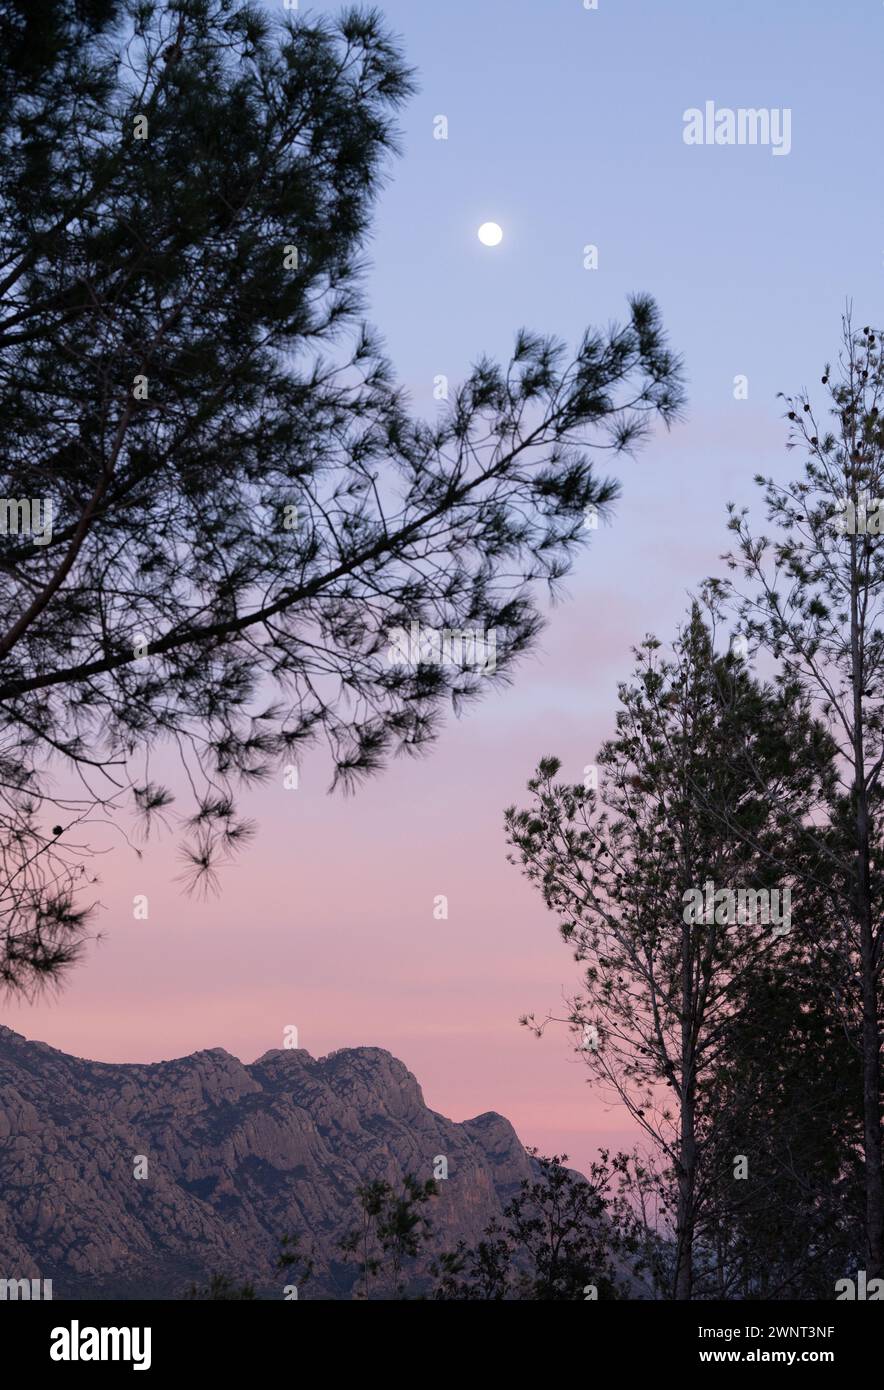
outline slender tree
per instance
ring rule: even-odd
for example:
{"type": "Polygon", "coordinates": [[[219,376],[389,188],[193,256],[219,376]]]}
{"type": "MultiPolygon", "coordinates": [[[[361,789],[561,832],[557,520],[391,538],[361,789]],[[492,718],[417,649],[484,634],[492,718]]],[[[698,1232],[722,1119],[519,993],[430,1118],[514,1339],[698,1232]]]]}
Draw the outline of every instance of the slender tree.
{"type": "MultiPolygon", "coordinates": [[[[695,1247],[721,1171],[710,1159],[719,1090],[716,1084],[730,1023],[753,973],[778,952],[790,928],[782,896],[771,914],[760,894],[791,892],[790,846],[793,821],[804,822],[820,801],[831,751],[796,685],[768,688],[750,679],[733,655],[717,656],[696,604],[668,659],[660,656],[656,638],[643,643],[634,680],[621,686],[616,735],[600,751],[597,788],[556,783],[558,760],[545,758],[529,787],[535,796],[531,809],[507,811],[507,829],[524,871],[541,889],[578,961],[586,964],[583,990],[569,1000],[566,1021],[575,1032],[593,1084],[614,1089],[672,1174],[671,1216],[676,1248],[669,1296],[686,1300],[695,1295],[695,1247]],[[757,795],[733,756],[749,744],[777,798],[757,795]]],[[[526,1021],[540,1032],[547,1025],[530,1015],[526,1021]]]]}
{"type": "Polygon", "coordinates": [[[395,114],[414,88],[412,76],[376,10],[347,10],[334,22],[227,0],[8,0],[0,9],[0,378],[7,530],[0,538],[0,758],[0,983],[26,989],[69,965],[87,928],[85,823],[95,808],[161,818],[172,794],[151,777],[149,752],[164,740],[178,751],[193,798],[185,813],[187,872],[193,885],[211,885],[216,866],[249,837],[235,797],[319,737],[327,740],[336,782],[347,787],[398,751],[415,752],[432,740],[447,702],[458,708],[508,673],[538,629],[537,585],[556,585],[587,532],[586,513],[609,508],[618,488],[592,466],[594,447],[617,453],[635,447],[656,420],[672,421],[682,401],[679,365],[667,349],[654,303],[635,297],[625,326],[586,333],[571,359],[556,340],[521,331],[508,365],[481,360],[431,424],[414,418],[372,331],[363,323],[362,258],[373,206],[396,141],[395,114]],[[392,661],[390,631],[495,633],[494,669],[423,655],[392,661]],[[75,790],[63,797],[45,776],[52,759],[75,790]]]}
{"type": "MultiPolygon", "coordinates": [[[[739,577],[729,582],[709,581],[709,611],[720,614],[723,602],[735,609],[750,650],[758,649],[776,663],[782,684],[799,682],[837,746],[839,776],[825,818],[802,832],[807,846],[801,892],[817,909],[806,918],[804,930],[816,944],[836,1004],[858,1050],[862,1081],[865,1206],[865,1266],[868,1278],[884,1276],[884,1169],[882,1165],[882,964],[884,960],[884,818],[882,814],[882,770],[884,763],[884,504],[884,368],[879,333],[869,327],[856,331],[847,315],[837,370],[826,367],[821,378],[828,397],[828,419],[818,414],[806,392],[786,399],[790,448],[799,448],[805,459],[803,477],[785,484],[760,476],[768,518],[777,528],[774,538],[753,535],[746,510],[729,509],[738,548],[727,560],[739,577]]],[[[763,796],[775,794],[747,750],[739,759],[745,775],[763,796]]]]}
{"type": "Polygon", "coordinates": [[[344,1257],[356,1260],[360,1278],[359,1295],[363,1300],[369,1299],[376,1288],[382,1297],[400,1299],[406,1296],[408,1272],[432,1236],[432,1223],[423,1209],[439,1191],[433,1178],[423,1182],[410,1173],[405,1175],[398,1190],[382,1179],[371,1181],[357,1189],[361,1220],[340,1242],[339,1248],[344,1257]]]}

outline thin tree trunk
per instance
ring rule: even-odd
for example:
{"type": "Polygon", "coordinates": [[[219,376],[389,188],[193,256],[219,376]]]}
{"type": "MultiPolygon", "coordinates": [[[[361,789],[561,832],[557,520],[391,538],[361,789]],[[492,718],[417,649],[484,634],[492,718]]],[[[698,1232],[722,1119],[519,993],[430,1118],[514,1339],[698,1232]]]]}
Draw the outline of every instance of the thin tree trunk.
{"type": "Polygon", "coordinates": [[[869,1279],[884,1277],[884,1169],[882,1165],[882,1144],[880,1102],[880,1038],[877,1015],[877,995],[871,926],[868,914],[862,926],[863,1073],[863,1099],[867,1245],[866,1270],[869,1279]]]}
{"type": "Polygon", "coordinates": [[[694,1025],[693,955],[692,927],[688,926],[682,933],[681,1074],[680,1137],[678,1157],[678,1197],[676,1229],[675,1301],[690,1301],[692,1294],[693,1274],[694,1196],[696,1176],[694,1025]]]}
{"type": "Polygon", "coordinates": [[[693,1083],[691,1079],[684,1096],[681,1111],[681,1128],[678,1181],[677,1238],[677,1261],[675,1281],[675,1300],[688,1301],[692,1298],[693,1275],[694,1197],[696,1170],[696,1148],[694,1130],[694,1106],[693,1083]]]}
{"type": "Polygon", "coordinates": [[[860,936],[862,1011],[863,1105],[866,1214],[866,1273],[869,1278],[880,1278],[884,1273],[884,1171],[882,1165],[880,1074],[880,1037],[878,1023],[878,993],[871,897],[869,808],[866,784],[863,736],[863,688],[862,649],[858,603],[859,580],[856,571],[856,546],[854,542],[851,582],[851,639],[853,703],[854,786],[856,801],[857,862],[857,913],[860,936]]]}

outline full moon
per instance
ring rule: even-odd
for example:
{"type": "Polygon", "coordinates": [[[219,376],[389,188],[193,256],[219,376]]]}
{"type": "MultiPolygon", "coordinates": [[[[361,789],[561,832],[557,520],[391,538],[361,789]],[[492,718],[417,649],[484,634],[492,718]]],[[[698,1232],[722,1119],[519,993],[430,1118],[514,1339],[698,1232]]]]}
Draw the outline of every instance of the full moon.
{"type": "Polygon", "coordinates": [[[478,236],[483,245],[491,247],[497,246],[501,242],[503,235],[502,229],[496,222],[486,222],[479,227],[478,232],[478,236]]]}

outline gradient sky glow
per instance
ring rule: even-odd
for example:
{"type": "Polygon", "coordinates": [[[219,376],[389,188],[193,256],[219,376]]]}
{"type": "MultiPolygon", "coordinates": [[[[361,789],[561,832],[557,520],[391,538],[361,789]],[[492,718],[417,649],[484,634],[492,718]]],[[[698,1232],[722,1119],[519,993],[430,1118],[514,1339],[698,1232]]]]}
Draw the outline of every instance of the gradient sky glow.
{"type": "Polygon", "coordinates": [[[612,527],[599,529],[512,690],[494,693],[447,729],[427,759],[398,763],[351,799],[325,795],[330,770],[320,751],[305,758],[299,791],[262,788],[245,805],[260,827],[257,843],[224,877],[222,898],[199,904],[181,897],[173,834],[149,846],[141,862],[119,838],[102,864],[102,941],[56,999],[2,1009],[7,1025],[70,1053],[110,1061],[152,1061],[220,1045],[247,1062],[281,1044],[288,1023],[313,1056],[360,1043],[389,1048],[414,1071],[431,1106],[459,1120],[491,1108],[508,1115],[524,1140],[587,1165],[598,1145],[632,1138],[623,1114],[590,1093],[564,1033],[536,1041],[516,1023],[521,1012],[546,1013],[576,982],[576,970],[536,892],[506,862],[501,810],[516,801],[540,756],[556,752],[575,781],[612,728],[617,684],[631,669],[630,649],[649,629],[668,639],[683,611],[687,591],[720,565],[726,500],[758,506],[753,473],[793,474],[776,392],[812,387],[837,346],[844,299],[853,297],[859,323],[883,321],[884,221],[880,190],[884,8],[879,0],[747,0],[739,6],[702,0],[602,0],[593,12],[576,0],[391,0],[381,6],[417,69],[421,91],[403,115],[404,151],[378,207],[369,278],[371,313],[419,413],[432,415],[434,376],[458,380],[481,352],[504,357],[520,324],[575,342],[585,325],[622,317],[630,290],[654,293],[688,375],[689,419],[618,467],[624,490],[612,527]],[[683,112],[710,99],[718,106],[791,108],[792,151],[774,158],[769,148],[688,147],[682,142],[683,112]],[[494,250],[481,246],[476,231],[485,220],[501,223],[505,238],[494,250]],[[132,921],[132,897],[149,894],[150,920],[132,921]],[[434,895],[449,896],[449,921],[433,919],[434,895]],[[449,140],[433,140],[433,117],[448,116],[449,140]],[[733,399],[734,376],[749,376],[749,400],[733,399]],[[599,246],[599,270],[582,267],[587,243],[599,246]]]}

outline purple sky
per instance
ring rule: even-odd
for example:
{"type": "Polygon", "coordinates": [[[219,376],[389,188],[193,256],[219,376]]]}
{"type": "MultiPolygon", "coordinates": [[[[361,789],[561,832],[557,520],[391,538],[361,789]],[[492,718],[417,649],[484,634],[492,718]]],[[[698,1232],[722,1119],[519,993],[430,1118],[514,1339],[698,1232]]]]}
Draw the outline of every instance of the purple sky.
{"type": "Polygon", "coordinates": [[[598,1144],[625,1142],[631,1135],[623,1115],[590,1093],[564,1033],[536,1041],[516,1023],[521,1012],[554,1009],[576,980],[575,968],[535,890],[506,862],[501,810],[516,800],[540,756],[556,752],[576,781],[612,727],[617,683],[631,671],[630,647],[650,630],[667,639],[683,611],[687,591],[719,565],[725,500],[756,503],[755,471],[791,472],[776,393],[812,384],[837,346],[840,310],[850,294],[861,322],[881,322],[884,243],[878,178],[884,7],[869,0],[710,5],[707,0],[600,0],[597,12],[574,0],[450,0],[438,5],[395,0],[383,6],[418,70],[422,91],[404,115],[405,151],[378,209],[370,283],[371,313],[420,412],[431,413],[433,376],[460,377],[481,351],[504,356],[519,324],[574,340],[585,325],[622,317],[629,290],[656,294],[673,343],[686,356],[690,419],[619,469],[625,490],[613,526],[597,532],[535,654],[524,662],[515,684],[450,724],[428,759],[398,764],[351,799],[325,796],[330,770],[320,754],[306,758],[298,791],[268,785],[246,805],[261,829],[256,844],[224,878],[222,898],[203,904],[181,898],[172,834],[139,859],[118,839],[102,864],[103,941],[57,999],[3,1009],[6,1024],[74,1054],[113,1061],[150,1061],[221,1045],[247,1062],[281,1042],[290,1023],[312,1055],[360,1043],[387,1047],[415,1071],[429,1104],[458,1120],[490,1108],[508,1115],[525,1141],[588,1164],[598,1144]],[[722,106],[790,107],[793,150],[780,159],[768,148],[688,147],[682,142],[682,112],[710,100],[722,106]],[[489,218],[504,226],[502,246],[483,249],[474,233],[489,218]],[[149,895],[149,921],[133,921],[132,898],[149,895]],[[599,246],[599,270],[583,270],[585,244],[599,246]],[[449,140],[433,140],[433,117],[448,116],[449,140]],[[433,899],[445,893],[450,919],[434,921],[433,899]],[[749,376],[749,400],[733,399],[738,373],[749,376]]]}

